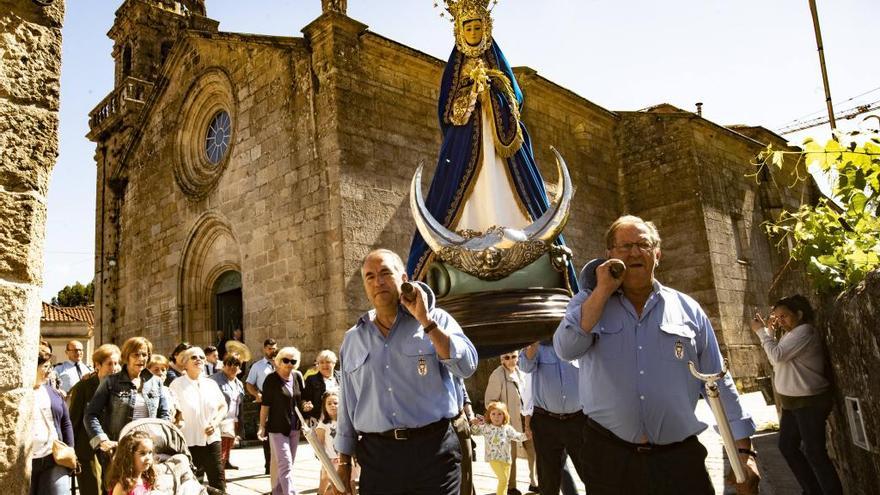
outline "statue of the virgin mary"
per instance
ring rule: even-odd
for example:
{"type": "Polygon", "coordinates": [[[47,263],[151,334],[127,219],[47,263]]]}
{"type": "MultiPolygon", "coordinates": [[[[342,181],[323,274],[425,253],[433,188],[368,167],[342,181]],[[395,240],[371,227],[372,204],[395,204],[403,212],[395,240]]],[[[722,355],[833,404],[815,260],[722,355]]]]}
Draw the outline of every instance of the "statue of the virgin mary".
{"type": "MultiPolygon", "coordinates": [[[[493,228],[523,229],[539,219],[550,207],[543,180],[534,158],[530,138],[520,118],[523,97],[512,70],[492,35],[492,22],[487,0],[446,0],[447,9],[454,19],[455,44],[442,76],[438,112],[443,139],[435,172],[424,204],[433,218],[449,230],[467,236],[479,235],[493,228]]],[[[542,265],[517,282],[502,287],[537,287],[535,276],[547,283],[543,286],[564,288],[572,293],[577,292],[577,282],[569,254],[561,235],[553,242],[556,255],[546,254],[533,264],[542,265]]],[[[412,279],[429,279],[431,265],[440,262],[418,230],[412,242],[406,270],[412,279]]]]}

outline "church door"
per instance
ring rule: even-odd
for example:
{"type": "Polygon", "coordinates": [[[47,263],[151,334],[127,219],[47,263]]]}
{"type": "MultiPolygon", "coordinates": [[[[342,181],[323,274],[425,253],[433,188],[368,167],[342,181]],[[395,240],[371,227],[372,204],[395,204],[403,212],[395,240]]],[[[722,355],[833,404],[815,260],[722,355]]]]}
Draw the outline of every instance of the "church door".
{"type": "Polygon", "coordinates": [[[233,331],[237,328],[241,328],[243,334],[242,319],[243,311],[241,281],[241,273],[236,271],[229,271],[224,273],[218,278],[214,288],[214,330],[222,332],[224,340],[232,337],[233,331]]]}

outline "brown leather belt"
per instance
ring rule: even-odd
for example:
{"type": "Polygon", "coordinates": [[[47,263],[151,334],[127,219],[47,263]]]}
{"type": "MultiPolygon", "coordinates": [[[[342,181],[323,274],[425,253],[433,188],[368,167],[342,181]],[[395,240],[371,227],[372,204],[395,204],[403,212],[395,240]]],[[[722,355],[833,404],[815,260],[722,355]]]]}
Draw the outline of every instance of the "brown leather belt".
{"type": "Polygon", "coordinates": [[[549,417],[560,420],[566,420],[578,417],[583,416],[583,414],[580,410],[572,413],[557,413],[551,412],[539,407],[535,406],[533,408],[533,412],[537,414],[549,416],[549,417]]]}
{"type": "Polygon", "coordinates": [[[420,436],[439,431],[448,427],[451,420],[445,418],[421,427],[413,428],[402,428],[394,429],[382,432],[372,433],[361,433],[365,436],[376,436],[398,440],[408,440],[420,436]]]}
{"type": "Polygon", "coordinates": [[[651,444],[649,443],[639,444],[627,442],[621,439],[611,431],[603,427],[598,423],[585,415],[587,426],[593,431],[610,440],[614,443],[621,446],[632,450],[640,454],[646,454],[655,453],[672,450],[682,447],[686,444],[697,440],[697,436],[693,435],[681,441],[668,444],[651,444]]]}

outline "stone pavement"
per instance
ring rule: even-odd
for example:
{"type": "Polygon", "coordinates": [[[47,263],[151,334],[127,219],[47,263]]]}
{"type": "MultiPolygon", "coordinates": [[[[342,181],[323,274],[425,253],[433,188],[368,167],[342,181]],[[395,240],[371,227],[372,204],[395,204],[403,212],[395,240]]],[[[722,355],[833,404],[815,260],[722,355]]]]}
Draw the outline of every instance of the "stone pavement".
{"type": "MultiPolygon", "coordinates": [[[[760,489],[760,494],[785,495],[800,493],[776,446],[776,432],[766,432],[756,436],[755,447],[759,454],[759,465],[763,478],[760,489]]],[[[271,492],[269,477],[263,474],[263,458],[260,446],[232,450],[231,461],[241,469],[227,472],[228,482],[227,492],[231,495],[253,495],[271,492]]],[[[698,418],[711,426],[698,437],[709,451],[706,463],[718,495],[734,492],[730,489],[724,491],[723,476],[726,462],[720,439],[712,427],[714,420],[707,404],[700,400],[697,409],[698,418]]],[[[320,467],[308,443],[300,443],[294,465],[295,487],[300,494],[316,494],[317,490],[320,467]]],[[[496,481],[487,463],[480,461],[483,457],[482,437],[475,437],[478,444],[477,456],[478,460],[474,465],[475,488],[478,494],[494,493],[496,481]]],[[[752,415],[759,426],[778,422],[774,406],[766,406],[760,392],[743,396],[745,407],[752,415]]],[[[528,475],[524,460],[520,460],[518,468],[518,488],[525,494],[528,486],[528,475]]],[[[578,481],[579,493],[585,493],[583,485],[578,481]]]]}

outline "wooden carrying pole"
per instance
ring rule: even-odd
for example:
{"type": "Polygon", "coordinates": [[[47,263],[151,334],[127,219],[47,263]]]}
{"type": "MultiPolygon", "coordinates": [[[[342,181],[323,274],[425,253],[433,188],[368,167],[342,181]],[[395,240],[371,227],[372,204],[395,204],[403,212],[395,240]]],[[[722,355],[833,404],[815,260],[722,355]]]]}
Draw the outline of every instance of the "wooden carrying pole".
{"type": "Polygon", "coordinates": [[[836,129],[836,123],[834,115],[827,70],[824,54],[824,49],[821,34],[816,4],[816,0],[809,0],[816,39],[821,70],[826,99],[826,103],[829,121],[832,130],[836,129]]]}

